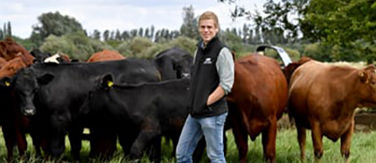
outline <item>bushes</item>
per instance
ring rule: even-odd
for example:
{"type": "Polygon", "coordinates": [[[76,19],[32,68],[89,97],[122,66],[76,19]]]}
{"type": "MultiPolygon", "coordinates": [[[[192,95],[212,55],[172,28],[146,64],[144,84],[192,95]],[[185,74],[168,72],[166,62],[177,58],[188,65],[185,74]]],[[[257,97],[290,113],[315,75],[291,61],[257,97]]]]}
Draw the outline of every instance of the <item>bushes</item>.
{"type": "Polygon", "coordinates": [[[92,54],[98,51],[100,51],[104,49],[112,49],[111,47],[104,43],[97,40],[91,39],[87,37],[82,33],[73,33],[65,35],[59,37],[52,35],[48,36],[45,41],[41,46],[40,49],[45,52],[49,52],[53,54],[59,52],[67,54],[71,59],[77,59],[81,61],[86,61],[91,55],[92,54]]]}

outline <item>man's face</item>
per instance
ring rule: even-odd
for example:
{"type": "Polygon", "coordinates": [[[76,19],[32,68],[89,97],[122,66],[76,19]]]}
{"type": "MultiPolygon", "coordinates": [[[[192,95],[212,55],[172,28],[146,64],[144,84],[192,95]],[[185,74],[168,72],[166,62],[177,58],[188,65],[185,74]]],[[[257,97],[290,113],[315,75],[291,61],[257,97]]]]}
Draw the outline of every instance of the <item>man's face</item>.
{"type": "Polygon", "coordinates": [[[205,44],[209,42],[212,38],[214,38],[219,30],[218,29],[215,25],[215,21],[211,19],[204,19],[206,20],[201,20],[199,23],[199,32],[201,37],[205,44]]]}

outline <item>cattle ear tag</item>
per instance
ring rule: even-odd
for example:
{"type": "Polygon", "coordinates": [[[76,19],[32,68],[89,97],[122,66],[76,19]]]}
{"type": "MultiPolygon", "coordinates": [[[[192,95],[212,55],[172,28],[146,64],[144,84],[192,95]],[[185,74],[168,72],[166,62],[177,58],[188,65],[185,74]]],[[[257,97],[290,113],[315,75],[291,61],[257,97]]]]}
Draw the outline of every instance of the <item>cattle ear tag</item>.
{"type": "Polygon", "coordinates": [[[107,83],[108,87],[111,87],[115,84],[111,81],[108,81],[107,83]]]}
{"type": "Polygon", "coordinates": [[[11,85],[10,82],[6,81],[5,80],[5,85],[8,87],[11,85]]]}

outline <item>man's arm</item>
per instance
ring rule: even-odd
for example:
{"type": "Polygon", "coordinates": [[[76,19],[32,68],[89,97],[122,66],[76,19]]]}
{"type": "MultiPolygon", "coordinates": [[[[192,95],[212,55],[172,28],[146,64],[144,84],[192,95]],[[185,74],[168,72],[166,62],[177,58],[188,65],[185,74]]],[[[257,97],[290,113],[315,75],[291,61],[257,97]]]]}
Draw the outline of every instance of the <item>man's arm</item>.
{"type": "Polygon", "coordinates": [[[207,105],[210,105],[214,103],[220,99],[225,95],[226,95],[230,92],[234,82],[234,61],[231,53],[228,48],[223,48],[220,52],[216,64],[217,71],[219,76],[220,82],[218,86],[209,96],[207,101],[207,105]]]}

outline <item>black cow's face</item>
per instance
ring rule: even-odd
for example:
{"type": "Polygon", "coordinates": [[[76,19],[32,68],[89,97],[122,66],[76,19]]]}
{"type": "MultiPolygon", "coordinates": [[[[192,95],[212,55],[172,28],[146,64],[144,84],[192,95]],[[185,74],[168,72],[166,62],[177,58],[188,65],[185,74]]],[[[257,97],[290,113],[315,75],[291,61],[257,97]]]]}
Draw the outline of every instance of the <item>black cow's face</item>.
{"type": "Polygon", "coordinates": [[[19,101],[20,109],[21,113],[25,115],[26,116],[31,116],[35,114],[36,113],[36,109],[34,103],[34,98],[38,91],[40,86],[46,84],[52,80],[53,76],[49,74],[39,75],[30,69],[26,69],[18,74],[17,73],[17,78],[15,82],[15,88],[16,94],[20,102],[19,101]]]}
{"type": "Polygon", "coordinates": [[[190,73],[192,62],[192,60],[190,56],[183,56],[182,58],[178,60],[174,60],[173,63],[173,69],[175,70],[176,74],[176,76],[178,79],[183,78],[188,78],[190,77],[190,73]]]}

